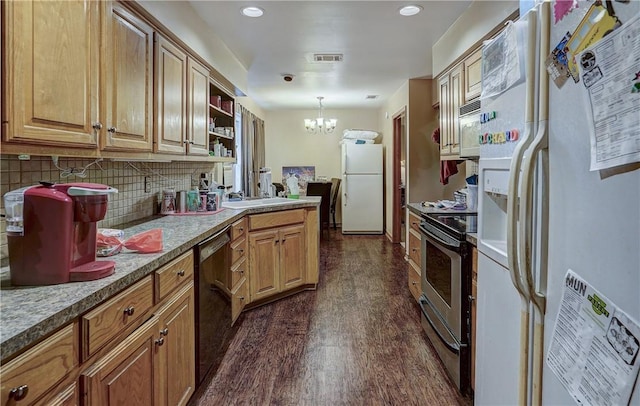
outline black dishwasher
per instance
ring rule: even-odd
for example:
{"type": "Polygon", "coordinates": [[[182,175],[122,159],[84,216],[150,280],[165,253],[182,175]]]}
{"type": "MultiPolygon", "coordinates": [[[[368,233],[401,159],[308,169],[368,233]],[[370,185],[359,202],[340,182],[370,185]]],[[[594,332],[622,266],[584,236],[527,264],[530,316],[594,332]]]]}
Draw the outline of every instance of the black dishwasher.
{"type": "Polygon", "coordinates": [[[225,276],[230,270],[231,260],[229,227],[196,245],[196,271],[195,275],[196,291],[196,296],[195,300],[197,305],[195,310],[196,344],[195,352],[196,356],[196,379],[199,385],[209,375],[215,374],[234,335],[237,330],[238,322],[232,327],[231,298],[221,282],[225,280],[225,276]]]}

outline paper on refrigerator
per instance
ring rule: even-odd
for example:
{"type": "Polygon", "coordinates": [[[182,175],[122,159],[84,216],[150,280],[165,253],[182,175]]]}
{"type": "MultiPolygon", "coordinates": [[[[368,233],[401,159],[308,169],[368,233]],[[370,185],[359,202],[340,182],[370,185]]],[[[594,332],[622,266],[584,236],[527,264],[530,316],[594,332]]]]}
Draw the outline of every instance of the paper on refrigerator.
{"type": "Polygon", "coordinates": [[[546,360],[548,365],[577,403],[583,405],[620,405],[628,403],[637,377],[640,363],[638,355],[640,348],[640,328],[636,322],[630,318],[606,297],[600,293],[574,272],[569,270],[565,276],[562,299],[556,320],[551,343],[546,360]]]}
{"type": "Polygon", "coordinates": [[[591,171],[599,170],[640,161],[640,14],[636,16],[583,52],[578,57],[579,68],[590,119],[591,157],[591,171]]]}

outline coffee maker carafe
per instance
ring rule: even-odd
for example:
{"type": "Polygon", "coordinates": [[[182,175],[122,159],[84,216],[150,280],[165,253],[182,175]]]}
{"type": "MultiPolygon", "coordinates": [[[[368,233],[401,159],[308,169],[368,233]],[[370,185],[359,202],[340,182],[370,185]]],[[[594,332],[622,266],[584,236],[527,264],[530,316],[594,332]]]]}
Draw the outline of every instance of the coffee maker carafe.
{"type": "Polygon", "coordinates": [[[7,233],[11,281],[13,285],[47,285],[78,281],[94,280],[114,274],[115,261],[96,261],[96,251],[97,221],[102,220],[107,212],[108,194],[117,193],[116,189],[101,184],[83,183],[53,184],[46,181],[37,186],[27,187],[9,192],[4,195],[7,226],[7,233]]]}

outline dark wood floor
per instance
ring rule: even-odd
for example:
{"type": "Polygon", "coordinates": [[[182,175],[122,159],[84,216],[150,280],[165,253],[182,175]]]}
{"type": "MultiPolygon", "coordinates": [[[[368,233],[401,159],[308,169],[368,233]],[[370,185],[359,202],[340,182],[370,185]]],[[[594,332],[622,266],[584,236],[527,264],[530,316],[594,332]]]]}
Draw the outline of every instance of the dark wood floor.
{"type": "Polygon", "coordinates": [[[419,309],[407,287],[406,265],[401,246],[392,244],[383,236],[344,236],[332,229],[330,237],[321,241],[320,282],[317,291],[308,291],[247,312],[235,338],[213,380],[198,391],[192,398],[191,405],[467,405],[471,402],[461,396],[450,381],[420,326],[419,309]]]}

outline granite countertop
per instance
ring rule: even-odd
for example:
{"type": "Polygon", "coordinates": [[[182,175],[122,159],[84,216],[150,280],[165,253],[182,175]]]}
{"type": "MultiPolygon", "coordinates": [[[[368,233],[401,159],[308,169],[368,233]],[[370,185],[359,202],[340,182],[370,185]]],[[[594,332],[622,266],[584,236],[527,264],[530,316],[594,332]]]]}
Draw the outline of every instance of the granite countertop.
{"type": "Polygon", "coordinates": [[[0,268],[0,359],[4,360],[23,348],[32,344],[155,270],[193,247],[200,242],[231,224],[245,215],[298,208],[319,206],[321,200],[317,197],[306,197],[293,203],[282,205],[273,205],[237,210],[227,208],[215,214],[184,216],[164,216],[124,229],[125,238],[152,229],[159,228],[163,230],[163,251],[159,253],[145,254],[124,251],[117,255],[102,259],[115,261],[115,273],[108,277],[94,281],[32,287],[13,287],[10,283],[9,267],[0,268]]]}

